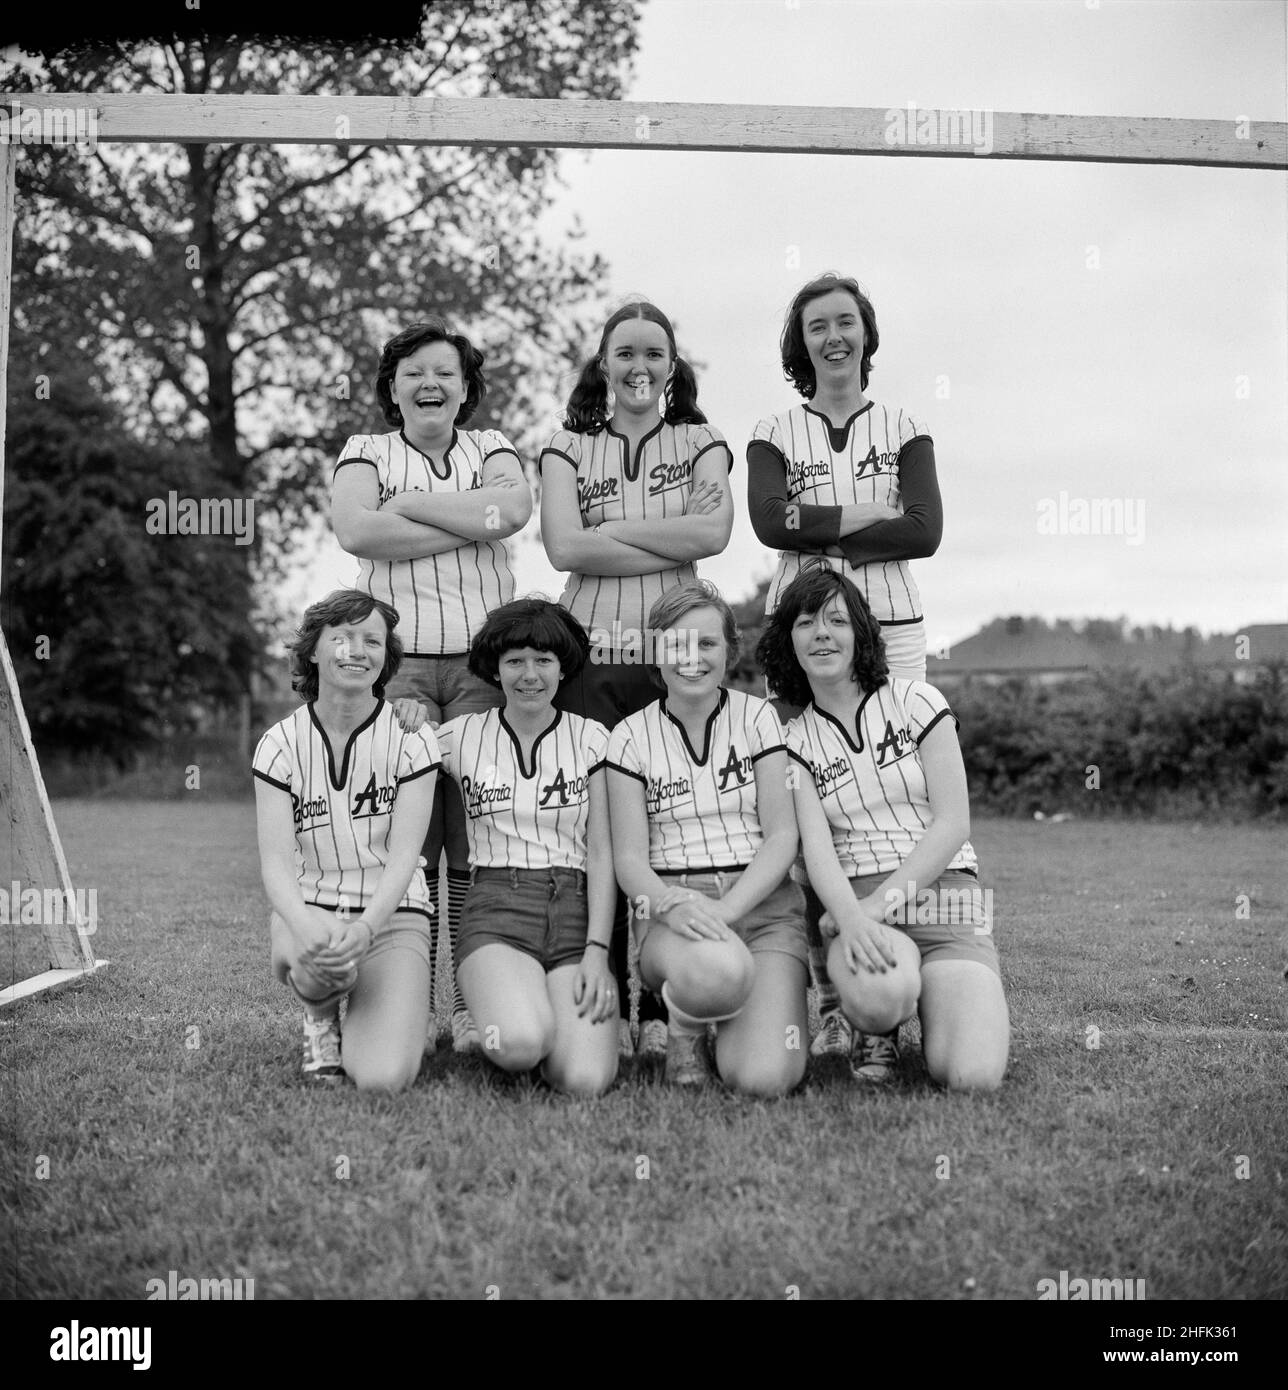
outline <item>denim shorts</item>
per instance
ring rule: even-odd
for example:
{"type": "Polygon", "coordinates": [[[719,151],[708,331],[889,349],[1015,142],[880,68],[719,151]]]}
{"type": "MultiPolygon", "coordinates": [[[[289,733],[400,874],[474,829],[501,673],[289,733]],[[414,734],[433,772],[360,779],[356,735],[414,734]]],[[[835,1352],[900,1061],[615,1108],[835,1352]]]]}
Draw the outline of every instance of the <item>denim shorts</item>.
{"type": "Polygon", "coordinates": [[[462,909],[455,955],[457,969],[471,953],[489,944],[500,944],[525,953],[540,963],[547,973],[565,965],[579,962],[586,948],[588,929],[588,906],[585,872],[566,868],[529,869],[476,867],[462,909]]]}
{"type": "MultiPolygon", "coordinates": [[[[808,967],[808,950],[804,919],[805,901],[801,887],[785,876],[777,887],[750,911],[731,925],[753,956],[767,951],[789,955],[808,967]]],[[[723,897],[738,880],[743,870],[667,873],[660,875],[668,887],[678,885],[691,888],[713,898],[723,897]]]]}

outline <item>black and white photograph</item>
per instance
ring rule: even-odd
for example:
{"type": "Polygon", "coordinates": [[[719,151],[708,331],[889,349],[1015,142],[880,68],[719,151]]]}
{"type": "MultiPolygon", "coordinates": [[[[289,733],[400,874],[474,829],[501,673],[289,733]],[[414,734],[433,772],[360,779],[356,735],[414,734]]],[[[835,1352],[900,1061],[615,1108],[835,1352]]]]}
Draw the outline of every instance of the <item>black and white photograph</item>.
{"type": "Polygon", "coordinates": [[[70,1360],[189,1375],[198,1363],[160,1303],[274,1304],[195,1312],[214,1370],[239,1364],[239,1328],[278,1329],[265,1369],[344,1302],[390,1338],[416,1328],[406,1302],[866,1301],[901,1339],[947,1313],[939,1366],[972,1330],[1010,1339],[996,1363],[1036,1369],[1034,1342],[1078,1373],[1113,1362],[1269,1365],[1269,1305],[1288,1296],[1288,4],[1275,0],[433,0],[359,12],[182,0],[77,16],[23,5],[0,21],[0,712],[1,1298],[35,1305],[13,1352],[35,1370],[70,1360]]]}

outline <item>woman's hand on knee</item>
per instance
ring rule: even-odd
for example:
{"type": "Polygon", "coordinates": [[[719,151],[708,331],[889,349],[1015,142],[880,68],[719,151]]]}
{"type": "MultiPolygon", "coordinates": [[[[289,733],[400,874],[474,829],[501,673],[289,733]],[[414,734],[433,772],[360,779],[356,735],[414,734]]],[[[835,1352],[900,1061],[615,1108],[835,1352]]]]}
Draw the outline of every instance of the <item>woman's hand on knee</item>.
{"type": "Polygon", "coordinates": [[[894,930],[885,924],[875,920],[858,909],[853,910],[838,925],[837,935],[842,944],[845,961],[851,972],[857,974],[861,969],[880,974],[898,966],[898,958],[895,947],[896,936],[894,930]]]}
{"type": "Polygon", "coordinates": [[[662,918],[668,928],[684,938],[696,941],[708,940],[723,941],[733,935],[718,910],[720,905],[702,895],[696,895],[693,899],[680,902],[670,909],[662,918]]]}

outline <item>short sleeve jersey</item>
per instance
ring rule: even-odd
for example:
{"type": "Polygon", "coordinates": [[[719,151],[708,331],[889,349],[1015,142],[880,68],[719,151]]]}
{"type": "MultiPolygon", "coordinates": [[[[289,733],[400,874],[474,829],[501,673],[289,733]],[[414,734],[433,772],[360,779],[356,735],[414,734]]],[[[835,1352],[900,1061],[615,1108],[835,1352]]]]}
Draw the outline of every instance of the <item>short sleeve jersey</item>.
{"type": "Polygon", "coordinates": [[[769,702],[737,690],[722,689],[720,702],[708,720],[701,748],[692,748],[683,725],[667,710],[664,698],[623,719],[609,735],[608,765],[643,783],[648,816],[650,865],[656,872],[745,869],[764,842],[758,813],[755,764],[770,753],[786,751],[782,727],[769,702]]]}
{"type": "MultiPolygon", "coordinates": [[[[355,587],[391,604],[400,615],[399,635],[409,655],[458,655],[466,652],[489,612],[514,598],[514,579],[504,541],[467,541],[453,550],[419,560],[395,561],[360,559],[355,587]]],[[[333,475],[346,466],[372,466],[377,473],[380,505],[402,492],[465,492],[481,488],[484,464],[495,455],[517,452],[500,431],[455,431],[442,468],[407,440],[401,431],[351,436],[342,448],[333,475]]]]}
{"type": "MultiPolygon", "coordinates": [[[[683,514],[690,497],[695,466],[709,451],[720,451],[732,469],[732,456],[726,442],[708,425],[661,423],[637,445],[633,459],[627,439],[609,426],[596,433],[557,432],[540,456],[540,468],[572,467],[576,472],[582,524],[588,528],[611,520],[660,521],[683,514]]],[[[665,590],[697,578],[696,566],[688,562],[648,574],[633,576],[603,576],[572,573],[559,601],[586,627],[594,645],[618,649],[639,642],[649,610],[665,590]]]]}
{"type": "MultiPolygon", "coordinates": [[[[369,718],[351,734],[339,758],[317,718],[313,702],[304,705],[262,735],[253,758],[253,775],[290,794],[294,815],[297,875],[305,902],[325,908],[365,908],[375,892],[388,859],[392,814],[401,786],[434,770],[440,763],[439,747],[428,725],[414,734],[402,731],[389,704],[381,700],[369,718]]],[[[423,869],[417,866],[398,909],[431,914],[430,901],[423,869]]]]}
{"type": "Polygon", "coordinates": [[[471,864],[477,867],[547,868],[556,867],[586,870],[590,809],[589,778],[604,765],[609,734],[602,724],[571,713],[557,712],[553,723],[539,735],[525,763],[518,737],[499,708],[458,717],[441,725],[437,732],[445,770],[460,787],[466,812],[471,864]]]}
{"type": "MultiPolygon", "coordinates": [[[[895,872],[917,844],[933,820],[918,745],[942,718],[956,719],[939,690],[924,682],[890,678],[862,702],[853,729],[811,703],[785,727],[789,754],[810,772],[832,831],[833,842],[841,866],[849,877],[895,872]]],[[[967,840],[946,868],[976,871],[975,853],[967,840]]]]}
{"type": "MultiPolygon", "coordinates": [[[[832,428],[828,418],[804,404],[758,422],[752,439],[770,444],[782,458],[789,500],[800,505],[830,506],[877,502],[900,509],[899,457],[902,450],[916,438],[929,438],[905,411],[870,401],[840,431],[832,428]]],[[[879,622],[892,623],[915,621],[922,616],[919,592],[906,561],[886,561],[854,566],[842,557],[823,557],[828,564],[856,583],[879,622]]],[[[818,561],[816,556],[783,550],[766,598],[766,615],[773,614],[783,589],[795,578],[805,560],[818,561]]]]}

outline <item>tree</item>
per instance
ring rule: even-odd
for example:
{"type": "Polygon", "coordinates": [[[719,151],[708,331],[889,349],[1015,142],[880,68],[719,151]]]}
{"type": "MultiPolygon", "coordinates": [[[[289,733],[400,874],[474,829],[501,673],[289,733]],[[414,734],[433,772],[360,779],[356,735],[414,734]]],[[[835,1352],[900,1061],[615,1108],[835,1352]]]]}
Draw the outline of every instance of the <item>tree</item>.
{"type": "MultiPolygon", "coordinates": [[[[401,323],[440,309],[476,336],[489,356],[487,415],[522,437],[555,376],[589,335],[580,317],[603,266],[539,235],[537,223],[556,171],[552,150],[194,144],[172,147],[27,148],[19,165],[19,217],[14,289],[16,318],[31,334],[98,365],[98,380],[113,392],[129,428],[145,440],[187,438],[206,445],[215,493],[255,499],[266,548],[256,552],[261,569],[280,560],[322,499],[333,455],[348,432],[379,427],[370,386],[379,341],[401,323]]],[[[630,65],[638,16],[635,0],[553,0],[535,7],[514,0],[434,5],[416,44],[362,48],[196,37],[143,48],[82,46],[47,55],[40,70],[13,69],[4,76],[9,90],[437,96],[616,97],[630,65]]]]}
{"type": "MultiPolygon", "coordinates": [[[[176,534],[148,524],[160,504],[168,510],[170,492],[190,498],[195,485],[209,483],[205,462],[190,450],[142,445],[128,435],[78,363],[55,364],[45,358],[38,376],[52,386],[46,399],[28,390],[9,390],[2,592],[5,628],[36,745],[76,753],[102,749],[124,767],[134,752],[162,736],[169,728],[195,725],[221,702],[231,704],[246,685],[256,646],[245,567],[236,563],[237,535],[176,534]]],[[[11,356],[19,379],[27,377],[34,349],[16,334],[11,356]]]]}

